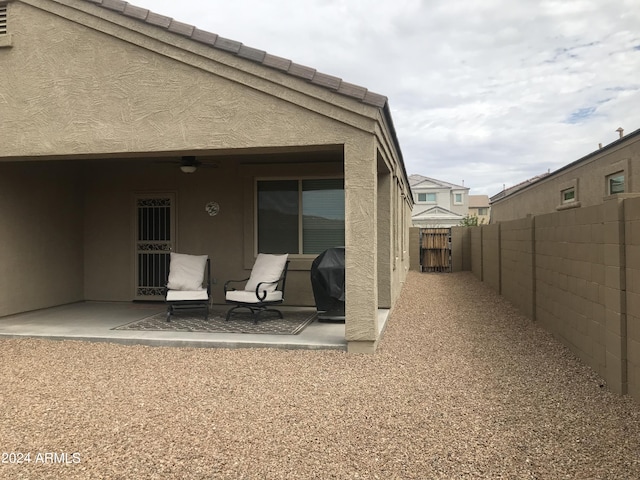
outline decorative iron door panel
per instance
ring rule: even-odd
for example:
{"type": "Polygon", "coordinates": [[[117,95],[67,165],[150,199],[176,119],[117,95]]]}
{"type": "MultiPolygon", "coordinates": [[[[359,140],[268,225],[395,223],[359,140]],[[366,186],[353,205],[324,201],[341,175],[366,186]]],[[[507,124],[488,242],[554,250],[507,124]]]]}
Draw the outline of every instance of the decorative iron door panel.
{"type": "Polygon", "coordinates": [[[163,300],[169,271],[170,254],[174,246],[175,221],[174,208],[175,199],[173,194],[155,194],[153,195],[137,195],[136,200],[136,263],[135,269],[136,281],[136,287],[135,298],[139,300],[163,300]]]}

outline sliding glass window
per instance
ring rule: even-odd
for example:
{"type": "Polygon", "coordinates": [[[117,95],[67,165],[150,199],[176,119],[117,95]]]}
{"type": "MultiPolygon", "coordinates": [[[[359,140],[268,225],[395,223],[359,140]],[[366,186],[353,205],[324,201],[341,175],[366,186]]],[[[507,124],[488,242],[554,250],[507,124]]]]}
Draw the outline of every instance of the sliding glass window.
{"type": "Polygon", "coordinates": [[[257,182],[257,247],[259,253],[318,254],[330,247],[344,246],[345,242],[344,224],[345,216],[344,183],[343,179],[303,179],[301,180],[261,180],[257,182]]]}

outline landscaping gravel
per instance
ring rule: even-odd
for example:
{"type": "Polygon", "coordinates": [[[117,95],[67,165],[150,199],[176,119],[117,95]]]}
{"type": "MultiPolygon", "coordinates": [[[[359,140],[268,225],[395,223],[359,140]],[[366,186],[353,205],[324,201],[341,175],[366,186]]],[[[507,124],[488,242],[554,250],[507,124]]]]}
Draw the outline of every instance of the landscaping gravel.
{"type": "Polygon", "coordinates": [[[603,381],[561,344],[467,272],[448,274],[421,274],[411,271],[376,355],[358,355],[341,352],[262,349],[191,349],[28,339],[0,339],[0,449],[3,453],[0,478],[15,479],[416,479],[640,479],[640,404],[629,397],[610,393],[603,381]]]}

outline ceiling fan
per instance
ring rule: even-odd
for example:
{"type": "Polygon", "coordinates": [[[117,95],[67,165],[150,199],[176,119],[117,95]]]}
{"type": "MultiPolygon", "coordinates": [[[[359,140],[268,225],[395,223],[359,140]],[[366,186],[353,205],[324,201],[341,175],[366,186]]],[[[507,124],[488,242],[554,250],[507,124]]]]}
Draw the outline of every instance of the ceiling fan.
{"type": "Polygon", "coordinates": [[[179,164],[180,170],[184,173],[194,173],[198,167],[203,167],[216,168],[219,166],[217,162],[205,162],[198,160],[196,156],[183,156],[178,160],[161,160],[162,163],[170,163],[179,164]]]}
{"type": "Polygon", "coordinates": [[[180,170],[184,173],[194,173],[199,165],[202,163],[198,161],[195,156],[182,156],[181,159],[180,170]]]}

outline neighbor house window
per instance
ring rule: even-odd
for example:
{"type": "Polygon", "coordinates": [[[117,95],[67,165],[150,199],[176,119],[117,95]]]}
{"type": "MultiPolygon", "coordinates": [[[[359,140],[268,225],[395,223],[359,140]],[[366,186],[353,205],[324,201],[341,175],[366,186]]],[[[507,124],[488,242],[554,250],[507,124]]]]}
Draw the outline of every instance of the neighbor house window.
{"type": "Polygon", "coordinates": [[[319,254],[330,247],[345,246],[345,214],[344,181],[340,179],[304,179],[302,180],[270,180],[257,182],[257,245],[259,253],[319,254]]]}
{"type": "Polygon", "coordinates": [[[459,205],[463,204],[463,194],[461,193],[455,193],[454,196],[454,204],[459,205]]]}
{"type": "Polygon", "coordinates": [[[484,207],[479,207],[478,210],[478,215],[483,216],[487,215],[488,213],[488,208],[484,207]]]}
{"type": "Polygon", "coordinates": [[[562,198],[562,203],[564,204],[568,203],[575,202],[575,188],[571,187],[573,188],[566,189],[561,192],[562,198]]]}
{"type": "Polygon", "coordinates": [[[418,193],[418,202],[433,203],[437,202],[436,201],[436,193],[418,193]]]}
{"type": "Polygon", "coordinates": [[[607,184],[608,194],[611,195],[615,194],[624,193],[625,189],[625,181],[624,172],[618,172],[607,177],[607,184]]]}

